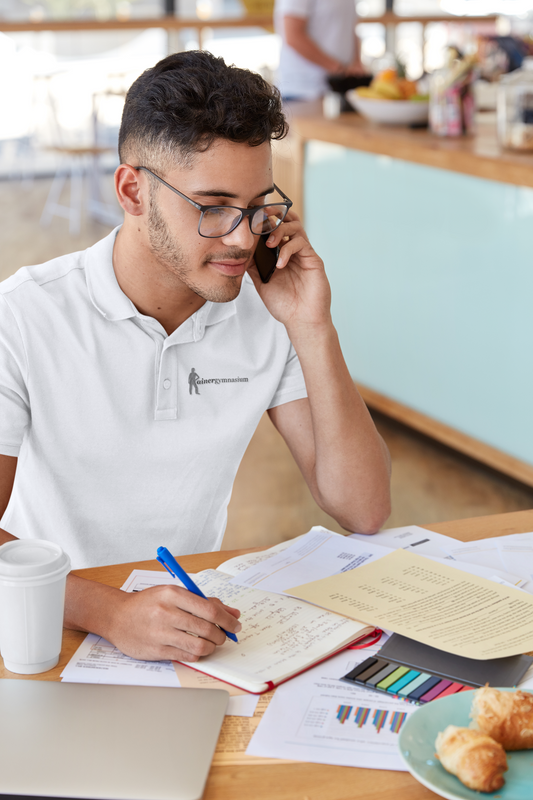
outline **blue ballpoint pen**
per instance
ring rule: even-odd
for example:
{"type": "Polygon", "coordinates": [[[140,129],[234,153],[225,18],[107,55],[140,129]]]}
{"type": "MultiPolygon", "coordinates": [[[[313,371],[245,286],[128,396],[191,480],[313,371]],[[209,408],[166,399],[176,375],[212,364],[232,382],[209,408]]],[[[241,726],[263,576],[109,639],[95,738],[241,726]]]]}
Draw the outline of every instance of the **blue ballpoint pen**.
{"type": "MultiPolygon", "coordinates": [[[[196,595],[207,599],[205,595],[178,563],[166,547],[158,547],[157,554],[157,561],[162,564],[172,577],[177,578],[183,583],[187,590],[196,595]]],[[[221,628],[220,628],[226,635],[230,639],[235,642],[238,642],[236,635],[221,628]]]]}

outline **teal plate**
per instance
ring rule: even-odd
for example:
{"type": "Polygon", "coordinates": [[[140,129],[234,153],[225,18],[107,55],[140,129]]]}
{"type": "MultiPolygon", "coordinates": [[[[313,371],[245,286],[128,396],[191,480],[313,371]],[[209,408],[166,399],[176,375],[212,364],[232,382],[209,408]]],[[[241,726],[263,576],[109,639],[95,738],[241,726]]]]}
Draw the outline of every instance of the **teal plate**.
{"type": "MultiPolygon", "coordinates": [[[[507,752],[508,770],[504,775],[505,783],[501,790],[486,794],[468,789],[456,777],[445,770],[435,756],[435,741],[438,733],[451,724],[463,727],[469,727],[472,692],[466,691],[430,702],[420,707],[406,719],[399,736],[399,745],[400,753],[409,771],[418,781],[438,795],[449,800],[481,800],[483,796],[505,800],[533,800],[533,750],[507,752]]],[[[514,691],[509,688],[501,691],[514,691]]]]}

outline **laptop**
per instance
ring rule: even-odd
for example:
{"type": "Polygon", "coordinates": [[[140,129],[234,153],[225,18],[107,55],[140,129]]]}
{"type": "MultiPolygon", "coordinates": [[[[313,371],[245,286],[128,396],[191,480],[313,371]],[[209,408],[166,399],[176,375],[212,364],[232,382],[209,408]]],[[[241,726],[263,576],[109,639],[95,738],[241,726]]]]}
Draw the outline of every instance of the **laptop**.
{"type": "Polygon", "coordinates": [[[0,795],[55,798],[89,798],[93,800],[201,800],[229,697],[228,692],[222,690],[101,685],[2,679],[0,683],[0,795]]]}

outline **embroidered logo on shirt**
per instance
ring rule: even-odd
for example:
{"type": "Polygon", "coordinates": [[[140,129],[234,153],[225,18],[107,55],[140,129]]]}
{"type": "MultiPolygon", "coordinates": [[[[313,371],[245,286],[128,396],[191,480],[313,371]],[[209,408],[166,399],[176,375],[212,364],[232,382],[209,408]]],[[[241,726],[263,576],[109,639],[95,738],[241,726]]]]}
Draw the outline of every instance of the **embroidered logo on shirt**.
{"type": "Polygon", "coordinates": [[[198,388],[200,385],[211,384],[232,383],[245,382],[249,382],[249,378],[234,377],[236,378],[201,378],[196,371],[194,367],[192,367],[188,377],[189,390],[189,394],[192,395],[193,391],[198,395],[201,393],[198,388]]]}

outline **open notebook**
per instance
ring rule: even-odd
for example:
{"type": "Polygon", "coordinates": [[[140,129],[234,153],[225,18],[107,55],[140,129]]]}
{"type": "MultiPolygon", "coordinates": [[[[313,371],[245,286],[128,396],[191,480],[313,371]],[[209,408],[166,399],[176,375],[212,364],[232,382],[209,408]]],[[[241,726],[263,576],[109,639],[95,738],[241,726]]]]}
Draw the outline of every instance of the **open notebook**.
{"type": "Polygon", "coordinates": [[[181,662],[188,666],[252,693],[265,692],[369,634],[375,629],[372,627],[287,596],[231,584],[232,577],[242,570],[263,559],[288,543],[262,553],[250,554],[227,561],[214,570],[206,570],[191,576],[206,596],[218,597],[223,603],[241,610],[242,631],[238,635],[238,644],[228,640],[212,654],[195,663],[181,662]]]}

